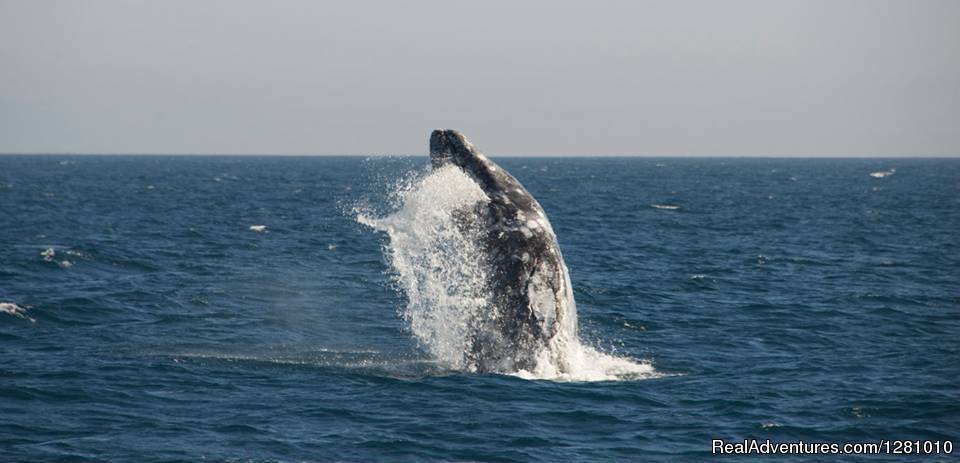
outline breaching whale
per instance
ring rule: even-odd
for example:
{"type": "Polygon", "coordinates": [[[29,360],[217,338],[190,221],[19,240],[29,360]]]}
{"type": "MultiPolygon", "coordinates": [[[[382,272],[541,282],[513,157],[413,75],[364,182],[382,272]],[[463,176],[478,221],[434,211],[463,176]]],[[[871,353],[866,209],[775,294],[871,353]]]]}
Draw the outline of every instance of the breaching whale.
{"type": "Polygon", "coordinates": [[[430,156],[433,169],[438,169],[450,164],[457,166],[477,183],[488,198],[469,211],[456,211],[463,227],[475,227],[479,232],[488,271],[487,288],[490,306],[472,334],[468,362],[481,372],[508,372],[534,369],[539,361],[548,361],[564,370],[566,364],[564,343],[576,341],[576,307],[569,277],[554,231],[542,207],[514,176],[482,154],[461,134],[454,130],[435,130],[430,137],[430,156]]]}

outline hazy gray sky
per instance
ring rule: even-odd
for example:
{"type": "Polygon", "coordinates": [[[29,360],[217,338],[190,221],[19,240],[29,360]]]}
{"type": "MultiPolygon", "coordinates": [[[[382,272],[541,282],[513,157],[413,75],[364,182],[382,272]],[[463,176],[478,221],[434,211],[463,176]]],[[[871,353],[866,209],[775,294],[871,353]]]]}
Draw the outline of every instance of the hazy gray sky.
{"type": "Polygon", "coordinates": [[[432,128],[459,128],[488,154],[788,155],[960,155],[960,0],[784,1],[418,1],[98,1],[0,0],[0,152],[215,153],[425,153],[432,128]]]}

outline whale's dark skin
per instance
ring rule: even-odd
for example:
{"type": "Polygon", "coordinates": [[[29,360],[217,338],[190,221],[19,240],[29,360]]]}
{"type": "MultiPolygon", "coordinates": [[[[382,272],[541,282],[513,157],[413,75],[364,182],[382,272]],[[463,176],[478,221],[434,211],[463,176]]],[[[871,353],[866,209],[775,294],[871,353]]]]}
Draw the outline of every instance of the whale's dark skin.
{"type": "Polygon", "coordinates": [[[483,247],[489,269],[490,314],[473,337],[473,348],[467,359],[479,371],[504,371],[529,370],[536,365],[537,357],[558,333],[566,308],[573,303],[563,259],[553,231],[541,206],[512,175],[482,154],[461,134],[454,130],[435,130],[430,137],[431,164],[435,170],[452,163],[471,176],[490,199],[470,211],[463,211],[467,225],[477,227],[484,242],[483,247]]]}

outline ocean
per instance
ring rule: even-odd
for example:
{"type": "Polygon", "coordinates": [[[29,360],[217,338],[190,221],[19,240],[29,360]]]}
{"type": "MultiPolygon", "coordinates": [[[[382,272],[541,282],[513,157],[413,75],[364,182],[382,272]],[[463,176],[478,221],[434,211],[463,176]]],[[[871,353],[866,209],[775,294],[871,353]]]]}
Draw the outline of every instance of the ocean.
{"type": "MultiPolygon", "coordinates": [[[[397,263],[402,244],[396,228],[374,226],[391,216],[416,229],[419,215],[403,212],[444,200],[444,189],[423,193],[431,174],[425,157],[139,156],[0,156],[0,462],[225,461],[229,462],[398,461],[901,461],[908,455],[717,455],[714,440],[839,443],[909,440],[938,442],[939,454],[924,461],[956,460],[960,427],[960,159],[495,158],[540,201],[558,238],[576,297],[577,335],[586,355],[568,371],[483,374],[465,369],[446,353],[456,347],[458,302],[437,310],[436,296],[412,290],[404,278],[425,268],[397,263]]],[[[457,258],[431,263],[457,287],[469,286],[470,273],[441,271],[471,259],[457,258]]]]}

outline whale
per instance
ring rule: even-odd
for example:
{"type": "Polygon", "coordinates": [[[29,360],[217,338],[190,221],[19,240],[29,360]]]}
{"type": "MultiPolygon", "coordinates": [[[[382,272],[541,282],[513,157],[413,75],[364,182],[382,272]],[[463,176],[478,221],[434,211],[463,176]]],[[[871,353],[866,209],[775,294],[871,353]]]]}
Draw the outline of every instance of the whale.
{"type": "Polygon", "coordinates": [[[429,146],[432,169],[440,169],[452,165],[460,169],[482,189],[487,198],[470,209],[455,212],[457,221],[465,228],[476,230],[488,275],[486,284],[489,306],[471,336],[467,362],[480,372],[507,372],[536,369],[538,362],[547,361],[563,370],[566,363],[562,344],[576,338],[576,308],[569,275],[554,231],[542,206],[513,175],[483,154],[460,131],[439,128],[431,133],[429,146]]]}

